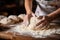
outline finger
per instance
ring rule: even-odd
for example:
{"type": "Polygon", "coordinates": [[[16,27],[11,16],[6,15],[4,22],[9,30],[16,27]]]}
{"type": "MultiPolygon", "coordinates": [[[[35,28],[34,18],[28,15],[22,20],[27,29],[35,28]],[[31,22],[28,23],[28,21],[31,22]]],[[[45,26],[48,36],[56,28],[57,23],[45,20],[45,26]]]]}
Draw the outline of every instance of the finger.
{"type": "Polygon", "coordinates": [[[44,25],[43,23],[41,30],[45,30],[44,29],[46,30],[50,28],[49,23],[45,23],[44,25]]]}
{"type": "Polygon", "coordinates": [[[37,30],[41,29],[43,24],[41,24],[34,29],[39,29],[37,30]]]}
{"type": "Polygon", "coordinates": [[[43,26],[42,26],[41,30],[45,30],[48,29],[48,25],[47,24],[43,26]]]}
{"type": "Polygon", "coordinates": [[[36,27],[36,29],[41,29],[42,30],[47,28],[48,24],[46,21],[44,22],[38,25],[40,26],[36,27]]]}
{"type": "Polygon", "coordinates": [[[39,30],[42,30],[46,28],[46,24],[44,23],[42,23],[39,28],[41,29],[39,30]]]}
{"type": "Polygon", "coordinates": [[[41,19],[36,25],[37,26],[38,26],[45,21],[41,19]]]}
{"type": "Polygon", "coordinates": [[[45,21],[46,21],[45,18],[45,17],[44,15],[42,19],[40,19],[40,22],[35,25],[38,26],[45,21]]]}
{"type": "Polygon", "coordinates": [[[33,12],[32,15],[33,17],[37,17],[33,12]]]}

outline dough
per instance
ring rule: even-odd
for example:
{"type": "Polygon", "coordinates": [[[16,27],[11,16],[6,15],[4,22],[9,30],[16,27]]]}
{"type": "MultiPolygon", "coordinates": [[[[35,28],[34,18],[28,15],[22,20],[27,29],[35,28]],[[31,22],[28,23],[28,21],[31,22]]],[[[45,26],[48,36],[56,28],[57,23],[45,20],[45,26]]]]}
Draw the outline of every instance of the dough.
{"type": "Polygon", "coordinates": [[[19,18],[23,20],[25,15],[26,14],[22,14],[18,15],[19,18]]]}
{"type": "Polygon", "coordinates": [[[15,22],[10,19],[6,17],[7,18],[3,18],[0,22],[2,24],[15,24],[13,23],[15,22]]]}
{"type": "Polygon", "coordinates": [[[6,17],[2,15],[0,15],[0,16],[0,20],[4,18],[6,17]]]}
{"type": "MultiPolygon", "coordinates": [[[[21,24],[20,26],[20,24],[16,26],[16,27],[11,29],[10,31],[15,32],[21,33],[19,34],[22,35],[29,35],[36,38],[46,38],[46,37],[51,35],[52,34],[56,34],[54,33],[59,34],[60,34],[60,28],[56,28],[53,26],[54,27],[46,30],[33,30],[34,26],[35,28],[36,23],[40,22],[38,21],[40,20],[36,18],[38,17],[32,17],[30,21],[30,25],[28,26],[24,25],[26,24],[21,24]]],[[[50,25],[49,24],[49,26],[50,26],[50,25]]]]}
{"type": "Polygon", "coordinates": [[[11,15],[7,18],[11,19],[16,22],[19,22],[19,18],[18,17],[14,15],[11,15]]]}

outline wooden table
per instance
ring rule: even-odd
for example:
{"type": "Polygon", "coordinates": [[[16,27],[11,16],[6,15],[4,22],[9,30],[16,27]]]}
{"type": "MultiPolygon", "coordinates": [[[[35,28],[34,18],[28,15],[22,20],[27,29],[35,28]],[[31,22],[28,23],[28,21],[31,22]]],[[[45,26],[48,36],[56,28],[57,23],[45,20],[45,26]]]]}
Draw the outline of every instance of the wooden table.
{"type": "Polygon", "coordinates": [[[55,36],[51,35],[51,37],[47,37],[47,38],[34,38],[30,36],[23,36],[23,35],[14,35],[13,33],[10,33],[10,32],[9,33],[5,33],[5,32],[0,32],[0,38],[1,38],[1,40],[3,39],[6,39],[6,40],[60,40],[60,34],[58,34],[58,36],[56,35],[55,36]],[[4,35],[6,35],[4,36],[4,35]],[[55,37],[56,36],[56,37],[55,37]]]}

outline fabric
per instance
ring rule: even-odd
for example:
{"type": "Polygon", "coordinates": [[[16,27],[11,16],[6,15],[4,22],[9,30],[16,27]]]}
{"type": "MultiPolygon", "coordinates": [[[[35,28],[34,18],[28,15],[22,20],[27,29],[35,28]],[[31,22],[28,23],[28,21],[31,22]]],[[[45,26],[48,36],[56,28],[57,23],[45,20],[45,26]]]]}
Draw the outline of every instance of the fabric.
{"type": "MultiPolygon", "coordinates": [[[[39,3],[42,8],[41,9],[38,4],[36,10],[35,14],[38,16],[45,16],[50,13],[54,11],[58,8],[60,7],[59,3],[60,5],[60,0],[37,0],[35,1],[39,3]],[[43,9],[44,9],[46,10],[42,10],[43,7],[43,9]]],[[[52,22],[60,22],[59,20],[60,20],[60,19],[59,19],[56,20],[52,22]]]]}

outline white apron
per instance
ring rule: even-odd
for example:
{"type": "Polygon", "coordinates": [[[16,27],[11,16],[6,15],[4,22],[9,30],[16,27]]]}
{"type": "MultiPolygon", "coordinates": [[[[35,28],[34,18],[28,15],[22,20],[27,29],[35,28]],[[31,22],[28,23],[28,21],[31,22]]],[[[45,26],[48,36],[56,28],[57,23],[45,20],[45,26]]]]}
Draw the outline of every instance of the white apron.
{"type": "MultiPolygon", "coordinates": [[[[57,8],[55,5],[58,5],[56,6],[60,7],[60,0],[35,0],[40,4],[38,5],[37,6],[36,11],[35,12],[36,16],[45,16],[50,13],[58,9],[57,8]],[[40,5],[43,9],[40,8],[39,5],[40,5]],[[42,10],[44,9],[45,9],[47,10],[42,10]],[[53,5],[55,6],[52,6],[53,5]]],[[[59,23],[60,23],[60,18],[55,20],[52,22],[59,23]]]]}

